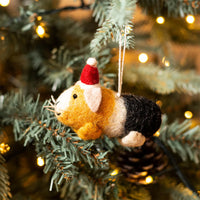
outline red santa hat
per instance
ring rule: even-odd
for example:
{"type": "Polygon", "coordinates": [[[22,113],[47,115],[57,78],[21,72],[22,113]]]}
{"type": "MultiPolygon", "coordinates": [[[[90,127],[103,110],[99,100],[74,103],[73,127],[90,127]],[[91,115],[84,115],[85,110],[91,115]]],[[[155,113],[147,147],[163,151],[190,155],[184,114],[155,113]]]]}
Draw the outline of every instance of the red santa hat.
{"type": "Polygon", "coordinates": [[[84,67],[82,71],[80,79],[82,83],[83,83],[87,85],[91,85],[98,84],[99,82],[99,73],[97,67],[97,62],[95,58],[88,58],[88,59],[85,66],[84,67]]]}

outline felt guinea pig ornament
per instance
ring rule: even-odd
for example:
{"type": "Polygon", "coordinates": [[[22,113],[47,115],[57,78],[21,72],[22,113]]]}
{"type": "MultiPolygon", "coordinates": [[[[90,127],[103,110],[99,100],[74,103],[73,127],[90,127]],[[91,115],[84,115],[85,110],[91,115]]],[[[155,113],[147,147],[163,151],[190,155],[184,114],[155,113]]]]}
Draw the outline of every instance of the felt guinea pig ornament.
{"type": "Polygon", "coordinates": [[[76,82],[75,85],[66,90],[58,97],[53,106],[55,114],[58,120],[64,124],[71,127],[82,140],[90,140],[99,138],[103,133],[109,137],[117,137],[122,146],[135,147],[142,146],[147,138],[152,136],[159,128],[161,123],[161,112],[157,104],[145,98],[127,94],[122,95],[119,97],[115,91],[102,87],[99,83],[99,75],[97,67],[97,62],[95,58],[89,58],[86,65],[83,69],[80,77],[80,81],[76,82]]]}

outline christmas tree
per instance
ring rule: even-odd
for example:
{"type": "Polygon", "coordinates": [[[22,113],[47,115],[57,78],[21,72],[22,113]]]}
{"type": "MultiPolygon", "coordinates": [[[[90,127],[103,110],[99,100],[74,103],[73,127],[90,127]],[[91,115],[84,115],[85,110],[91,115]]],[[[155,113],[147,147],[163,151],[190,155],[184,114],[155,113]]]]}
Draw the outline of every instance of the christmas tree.
{"type": "MultiPolygon", "coordinates": [[[[0,105],[0,200],[31,200],[49,199],[78,200],[127,200],[188,199],[195,200],[199,199],[200,181],[200,170],[199,166],[200,158],[200,58],[200,0],[194,0],[87,0],[67,0],[0,0],[0,105]],[[51,112],[52,105],[63,91],[72,86],[79,80],[83,68],[90,57],[96,58],[100,84],[117,92],[137,95],[150,99],[158,105],[162,112],[162,122],[159,130],[141,146],[133,147],[126,147],[120,144],[118,138],[111,138],[105,135],[93,140],[82,140],[72,128],[58,121],[57,113],[51,112]]],[[[80,112],[75,110],[73,118],[79,119],[80,112]]],[[[155,124],[151,123],[150,128],[155,124]]]]}

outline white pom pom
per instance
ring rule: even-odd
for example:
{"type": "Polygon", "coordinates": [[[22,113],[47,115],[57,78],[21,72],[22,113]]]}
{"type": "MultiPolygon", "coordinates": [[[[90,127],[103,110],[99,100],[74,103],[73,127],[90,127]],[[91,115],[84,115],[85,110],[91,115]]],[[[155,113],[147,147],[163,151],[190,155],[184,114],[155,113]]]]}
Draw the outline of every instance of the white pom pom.
{"type": "Polygon", "coordinates": [[[122,146],[131,147],[138,147],[143,145],[146,139],[145,138],[142,134],[136,131],[130,131],[128,135],[125,136],[121,139],[118,141],[120,142],[122,146]]]}
{"type": "Polygon", "coordinates": [[[91,66],[96,67],[97,66],[97,62],[95,58],[88,58],[86,63],[91,66]]]}

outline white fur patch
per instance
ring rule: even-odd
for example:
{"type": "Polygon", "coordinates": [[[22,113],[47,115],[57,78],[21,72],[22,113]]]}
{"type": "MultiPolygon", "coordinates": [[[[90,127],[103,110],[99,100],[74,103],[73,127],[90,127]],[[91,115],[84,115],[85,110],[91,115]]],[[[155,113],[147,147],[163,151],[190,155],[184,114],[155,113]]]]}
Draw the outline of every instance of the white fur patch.
{"type": "Polygon", "coordinates": [[[83,89],[84,90],[84,94],[85,100],[88,106],[92,112],[97,112],[101,103],[102,97],[101,87],[100,84],[89,85],[85,84],[80,81],[79,80],[76,84],[80,86],[82,90],[83,89]]]}
{"type": "Polygon", "coordinates": [[[56,113],[61,113],[66,110],[68,109],[71,96],[73,89],[73,87],[70,87],[70,88],[66,90],[62,93],[61,94],[57,99],[56,101],[55,110],[56,113]]]}
{"type": "Polygon", "coordinates": [[[89,88],[84,90],[84,95],[86,103],[92,112],[97,112],[100,106],[102,98],[102,94],[101,89],[100,87],[95,87],[97,88],[89,88]]]}
{"type": "Polygon", "coordinates": [[[116,93],[115,98],[115,104],[114,111],[109,120],[109,121],[108,125],[104,128],[104,133],[109,137],[117,137],[123,134],[125,130],[124,129],[126,118],[127,110],[126,112],[126,107],[125,107],[123,98],[118,97],[116,93]]]}

